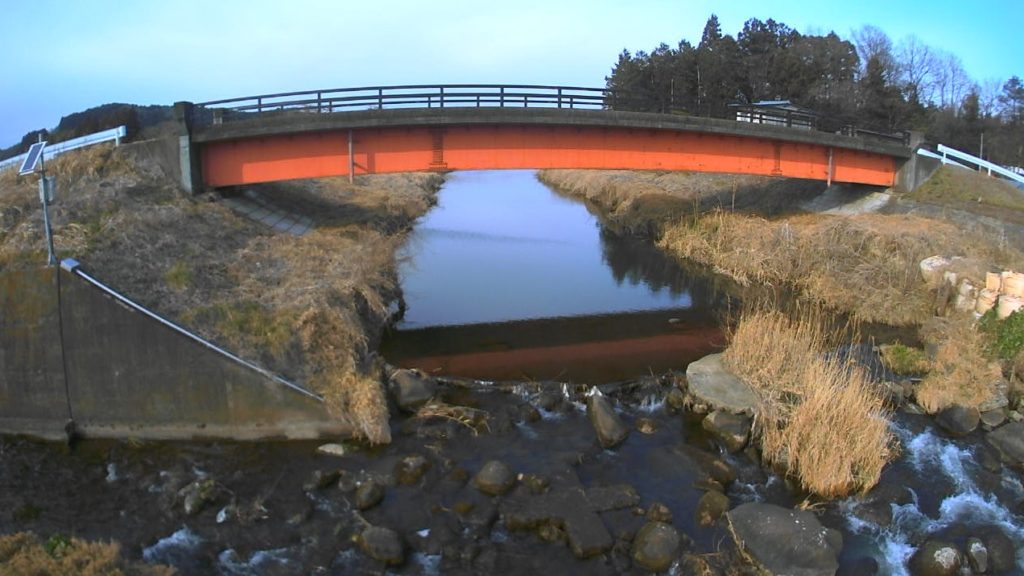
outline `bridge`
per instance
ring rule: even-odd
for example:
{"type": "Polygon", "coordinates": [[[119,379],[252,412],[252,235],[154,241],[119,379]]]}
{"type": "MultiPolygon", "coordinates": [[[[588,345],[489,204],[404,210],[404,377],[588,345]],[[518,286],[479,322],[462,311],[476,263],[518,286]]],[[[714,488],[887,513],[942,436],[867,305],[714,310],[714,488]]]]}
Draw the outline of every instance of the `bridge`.
{"type": "Polygon", "coordinates": [[[554,86],[461,84],[437,86],[395,86],[307,91],[229,99],[196,104],[181,102],[175,104],[182,158],[182,186],[188,191],[292,179],[415,171],[570,168],[694,171],[748,174],[888,186],[896,184],[899,171],[913,157],[906,139],[851,130],[848,134],[827,133],[788,123],[783,116],[761,123],[699,117],[678,114],[622,111],[623,95],[602,89],[554,86]]]}

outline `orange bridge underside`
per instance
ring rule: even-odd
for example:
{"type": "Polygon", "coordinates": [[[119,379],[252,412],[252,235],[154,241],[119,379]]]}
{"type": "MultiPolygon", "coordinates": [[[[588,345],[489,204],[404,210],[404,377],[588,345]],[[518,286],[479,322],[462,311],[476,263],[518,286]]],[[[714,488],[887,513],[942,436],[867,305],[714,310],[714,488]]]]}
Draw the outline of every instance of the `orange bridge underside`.
{"type": "Polygon", "coordinates": [[[628,128],[484,125],[465,126],[353,129],[351,162],[349,156],[349,131],[264,136],[237,140],[207,142],[202,145],[202,175],[206,186],[217,187],[304,178],[349,175],[351,165],[354,175],[417,171],[570,168],[655,170],[675,170],[749,174],[824,180],[829,179],[831,149],[831,181],[893,186],[898,160],[887,155],[819,145],[732,135],[628,128]]]}

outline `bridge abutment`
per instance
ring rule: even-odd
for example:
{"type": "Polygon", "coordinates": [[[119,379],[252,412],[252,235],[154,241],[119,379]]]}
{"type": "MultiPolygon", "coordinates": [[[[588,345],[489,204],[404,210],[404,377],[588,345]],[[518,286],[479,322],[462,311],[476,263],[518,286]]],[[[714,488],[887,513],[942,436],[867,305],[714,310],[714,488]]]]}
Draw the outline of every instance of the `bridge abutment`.
{"type": "Polygon", "coordinates": [[[174,103],[174,114],[178,127],[180,178],[180,185],[187,194],[198,194],[203,188],[199,153],[197,148],[192,141],[192,137],[195,107],[193,103],[184,101],[174,103]]]}

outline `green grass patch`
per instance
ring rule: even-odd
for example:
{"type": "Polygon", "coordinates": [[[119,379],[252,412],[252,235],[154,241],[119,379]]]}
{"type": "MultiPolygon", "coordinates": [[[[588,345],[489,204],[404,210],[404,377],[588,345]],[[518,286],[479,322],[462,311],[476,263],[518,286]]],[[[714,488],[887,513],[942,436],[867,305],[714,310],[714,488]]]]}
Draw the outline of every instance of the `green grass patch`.
{"type": "Polygon", "coordinates": [[[1018,312],[1013,313],[1005,319],[999,320],[994,309],[986,313],[980,320],[981,329],[987,335],[987,351],[1003,360],[1013,359],[1024,347],[1024,313],[1018,312]]]}
{"type": "Polygon", "coordinates": [[[189,323],[212,325],[223,340],[237,350],[251,350],[268,353],[275,358],[283,358],[292,342],[294,332],[293,328],[297,315],[292,311],[272,312],[253,300],[233,303],[220,303],[198,309],[186,315],[189,323]]]}
{"type": "Polygon", "coordinates": [[[896,375],[919,375],[927,373],[930,369],[930,362],[926,354],[923,350],[898,343],[880,346],[880,353],[883,364],[896,375]]]}
{"type": "Polygon", "coordinates": [[[178,260],[164,273],[164,279],[168,286],[177,291],[184,291],[192,284],[193,274],[190,266],[186,262],[178,260]]]}
{"type": "Polygon", "coordinates": [[[911,199],[922,202],[960,206],[969,203],[1007,208],[1024,212],[1024,197],[1018,189],[1003,180],[956,167],[945,166],[940,168],[921,186],[906,196],[911,199]]]}

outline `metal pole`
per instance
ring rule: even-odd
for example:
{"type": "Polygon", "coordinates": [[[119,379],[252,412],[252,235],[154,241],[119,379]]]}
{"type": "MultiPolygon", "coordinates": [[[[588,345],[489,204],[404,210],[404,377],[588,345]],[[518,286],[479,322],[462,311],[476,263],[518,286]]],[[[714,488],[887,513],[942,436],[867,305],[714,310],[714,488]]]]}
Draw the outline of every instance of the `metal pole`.
{"type": "Polygon", "coordinates": [[[52,233],[48,214],[47,189],[45,173],[40,180],[40,195],[43,207],[44,226],[47,244],[48,254],[48,266],[55,266],[57,263],[53,242],[52,233]]]}
{"type": "Polygon", "coordinates": [[[352,130],[348,130],[348,154],[349,166],[348,170],[349,174],[349,180],[350,184],[354,182],[354,149],[353,134],[352,130]]]}

